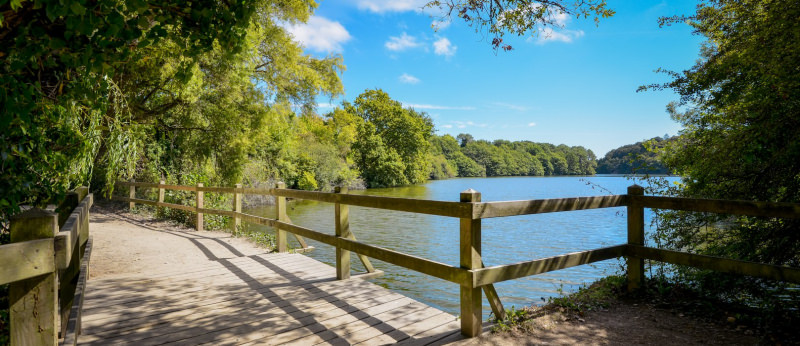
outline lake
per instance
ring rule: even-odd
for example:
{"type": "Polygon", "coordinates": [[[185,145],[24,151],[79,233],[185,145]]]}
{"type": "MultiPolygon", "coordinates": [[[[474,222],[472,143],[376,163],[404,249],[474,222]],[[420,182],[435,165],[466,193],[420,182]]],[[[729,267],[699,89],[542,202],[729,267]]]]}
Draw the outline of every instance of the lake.
{"type": "MultiPolygon", "coordinates": [[[[627,242],[625,207],[600,209],[487,219],[482,222],[482,253],[484,262],[487,266],[512,263],[620,244],[627,242]]],[[[627,187],[635,183],[645,185],[642,181],[619,176],[591,176],[465,178],[431,181],[423,185],[355,191],[350,193],[447,201],[458,201],[460,192],[470,188],[481,192],[483,202],[625,194],[627,187]]],[[[459,219],[350,206],[351,230],[359,241],[456,266],[459,262],[459,219]]],[[[622,270],[622,260],[610,260],[494,284],[505,307],[519,307],[543,302],[549,297],[559,296],[563,292],[572,292],[582,285],[622,270]]],[[[453,314],[459,314],[459,285],[376,260],[372,260],[376,268],[385,271],[384,276],[371,281],[453,314]]],[[[310,201],[290,201],[286,212],[295,224],[334,235],[334,204],[310,201]]],[[[335,249],[328,245],[306,240],[317,249],[308,255],[331,265],[335,265],[335,249]]],[[[244,210],[250,214],[274,217],[274,207],[266,206],[244,210]]],[[[353,273],[365,271],[360,262],[354,254],[351,261],[353,273]]],[[[491,311],[484,297],[484,319],[491,311]]],[[[646,229],[649,230],[650,211],[646,210],[646,229]]],[[[290,234],[290,246],[298,247],[290,234]]],[[[247,227],[265,227],[249,223],[247,227]]],[[[674,182],[679,178],[669,177],[674,182]]]]}

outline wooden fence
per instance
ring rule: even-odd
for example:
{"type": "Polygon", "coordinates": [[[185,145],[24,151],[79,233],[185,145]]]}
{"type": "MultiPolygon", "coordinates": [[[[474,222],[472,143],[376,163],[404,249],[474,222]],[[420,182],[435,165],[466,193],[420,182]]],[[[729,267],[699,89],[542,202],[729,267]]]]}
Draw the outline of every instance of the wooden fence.
{"type": "Polygon", "coordinates": [[[89,210],[93,202],[93,197],[84,186],[67,195],[64,201],[53,212],[33,208],[10,219],[11,243],[0,246],[0,285],[9,284],[10,320],[10,345],[65,345],[76,345],[80,327],[80,317],[92,243],[89,233],[89,210]]]}
{"type": "Polygon", "coordinates": [[[800,268],[755,263],[653,248],[644,246],[644,208],[666,209],[769,217],[800,218],[800,204],[694,199],[644,196],[644,188],[636,185],[629,187],[626,195],[495,202],[481,202],[481,193],[471,190],[461,192],[459,202],[438,201],[348,194],[345,189],[337,189],[335,193],[314,192],[288,189],[281,182],[274,188],[215,187],[167,185],[162,182],[158,184],[137,182],[118,183],[118,187],[129,187],[129,197],[115,197],[116,200],[129,202],[132,209],[136,203],[179,209],[197,213],[197,230],[203,229],[202,214],[212,214],[232,217],[234,228],[243,221],[275,227],[278,252],[287,252],[286,231],[295,235],[303,248],[307,248],[303,236],[336,247],[337,279],[350,278],[350,252],[356,253],[369,273],[376,272],[367,257],[377,259],[455,283],[460,284],[461,326],[463,335],[470,337],[480,335],[482,318],[482,291],[486,295],[494,314],[500,318],[505,316],[502,304],[494,288],[494,283],[619,257],[626,257],[628,282],[628,288],[632,290],[640,287],[644,280],[644,259],[796,283],[800,283],[800,268]],[[614,246],[510,264],[484,267],[481,258],[481,219],[602,208],[627,207],[627,243],[614,246]],[[350,229],[348,209],[350,205],[458,218],[460,222],[460,267],[453,266],[396,251],[358,242],[350,229]],[[286,215],[286,198],[305,199],[335,204],[335,236],[292,224],[286,215]],[[276,197],[276,212],[274,219],[241,213],[241,194],[270,195],[276,197]],[[234,195],[232,210],[219,210],[203,208],[203,192],[230,193],[234,195]],[[164,202],[164,189],[196,191],[196,206],[192,207],[164,202]],[[136,187],[158,189],[158,201],[136,198],[136,187]]]}

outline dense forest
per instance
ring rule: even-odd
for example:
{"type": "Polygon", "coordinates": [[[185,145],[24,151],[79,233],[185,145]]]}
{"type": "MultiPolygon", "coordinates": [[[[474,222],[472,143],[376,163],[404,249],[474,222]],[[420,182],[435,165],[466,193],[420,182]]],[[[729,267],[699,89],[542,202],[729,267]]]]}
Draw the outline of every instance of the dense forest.
{"type": "Polygon", "coordinates": [[[601,174],[669,174],[670,172],[668,168],[664,166],[660,159],[659,154],[665,145],[671,138],[665,135],[664,137],[656,137],[646,141],[622,146],[610,151],[602,158],[597,161],[597,166],[596,173],[601,174]]]}

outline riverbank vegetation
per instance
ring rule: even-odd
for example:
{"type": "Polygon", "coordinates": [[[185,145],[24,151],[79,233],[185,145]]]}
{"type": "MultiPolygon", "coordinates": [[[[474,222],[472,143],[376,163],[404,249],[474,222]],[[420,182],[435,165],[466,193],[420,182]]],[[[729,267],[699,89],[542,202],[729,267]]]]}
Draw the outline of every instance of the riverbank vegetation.
{"type": "MultiPolygon", "coordinates": [[[[684,71],[663,71],[673,78],[669,83],[646,86],[641,89],[671,89],[680,95],[680,100],[667,106],[670,115],[685,128],[677,136],[658,151],[666,167],[679,176],[685,177],[679,185],[657,185],[649,192],[682,197],[800,203],[800,69],[797,64],[800,60],[800,8],[795,1],[740,1],[718,0],[701,4],[694,16],[661,19],[663,25],[687,22],[706,39],[696,65],[684,71]]],[[[659,247],[735,259],[785,266],[800,267],[800,220],[678,212],[656,211],[656,230],[650,240],[659,247]]],[[[763,311],[761,323],[768,325],[800,320],[800,285],[676,266],[658,266],[653,269],[652,275],[692,288],[718,300],[745,305],[763,311]]]]}

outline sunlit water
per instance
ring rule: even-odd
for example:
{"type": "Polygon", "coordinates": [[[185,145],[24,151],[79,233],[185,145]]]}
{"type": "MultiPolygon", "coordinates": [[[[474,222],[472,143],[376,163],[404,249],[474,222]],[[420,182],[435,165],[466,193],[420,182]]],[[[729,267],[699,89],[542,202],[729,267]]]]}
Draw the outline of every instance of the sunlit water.
{"type": "MultiPolygon", "coordinates": [[[[487,266],[512,263],[626,243],[626,221],[625,208],[600,209],[486,219],[482,224],[482,252],[484,262],[487,266]]],[[[350,192],[354,194],[362,194],[434,200],[458,201],[460,192],[470,188],[481,192],[483,202],[622,194],[635,182],[622,176],[600,176],[586,177],[527,177],[467,178],[433,181],[422,185],[350,192]]],[[[456,266],[459,262],[459,220],[452,218],[359,207],[350,207],[351,230],[359,241],[456,266]]],[[[570,292],[601,277],[620,272],[622,263],[618,260],[610,260],[494,284],[506,308],[540,303],[563,292],[570,292]]],[[[453,314],[459,314],[459,286],[455,284],[373,259],[375,267],[384,271],[385,275],[371,281],[453,314]]],[[[332,204],[310,201],[292,201],[288,204],[287,213],[295,224],[330,234],[334,233],[334,208],[332,204]]],[[[307,239],[317,249],[308,256],[335,266],[335,248],[307,239]]],[[[270,206],[248,209],[248,213],[273,217],[274,209],[270,206]]],[[[354,274],[365,269],[354,255],[351,260],[354,274]]],[[[484,298],[484,318],[491,311],[484,298]]],[[[290,245],[297,247],[293,237],[289,235],[290,245]]],[[[651,217],[646,210],[646,221],[651,217]]]]}

